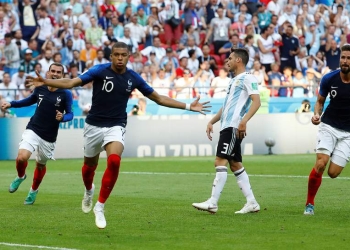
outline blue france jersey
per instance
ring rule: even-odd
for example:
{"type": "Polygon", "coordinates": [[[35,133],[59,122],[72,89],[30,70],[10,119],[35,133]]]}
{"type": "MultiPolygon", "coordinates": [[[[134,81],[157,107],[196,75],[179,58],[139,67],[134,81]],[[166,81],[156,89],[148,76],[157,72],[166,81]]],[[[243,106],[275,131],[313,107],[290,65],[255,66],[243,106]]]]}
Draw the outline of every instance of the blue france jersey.
{"type": "Polygon", "coordinates": [[[320,89],[319,94],[326,98],[329,93],[330,98],[330,102],[323,114],[321,120],[324,123],[336,128],[350,132],[350,84],[344,84],[340,76],[340,70],[335,70],[325,75],[322,79],[320,85],[320,89]]]}
{"type": "Polygon", "coordinates": [[[35,132],[38,136],[46,141],[51,142],[56,142],[60,122],[56,120],[56,110],[66,114],[64,114],[62,122],[69,121],[73,119],[72,105],[73,101],[72,95],[69,90],[62,89],[58,89],[55,91],[49,91],[47,86],[36,87],[32,94],[28,97],[22,100],[16,101],[11,101],[11,107],[18,108],[22,107],[29,106],[36,103],[37,107],[34,114],[31,118],[26,128],[31,130],[35,132]]]}
{"type": "Polygon", "coordinates": [[[131,92],[136,88],[145,96],[150,95],[154,90],[135,72],[133,70],[127,69],[125,73],[119,74],[113,71],[111,67],[111,63],[107,63],[94,66],[78,77],[83,81],[83,85],[93,81],[93,88],[92,105],[86,120],[88,124],[99,127],[126,126],[127,120],[127,113],[126,111],[127,105],[131,92]]]}

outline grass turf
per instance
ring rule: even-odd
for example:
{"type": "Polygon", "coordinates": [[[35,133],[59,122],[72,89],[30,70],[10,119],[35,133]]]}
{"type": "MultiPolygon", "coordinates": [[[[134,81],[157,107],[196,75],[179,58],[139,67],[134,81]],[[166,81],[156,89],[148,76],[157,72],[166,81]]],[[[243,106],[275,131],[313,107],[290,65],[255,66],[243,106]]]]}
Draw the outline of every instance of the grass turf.
{"type": "MultiPolygon", "coordinates": [[[[347,229],[349,224],[348,215],[350,204],[348,196],[350,174],[345,170],[339,179],[324,179],[316,199],[315,216],[303,216],[307,187],[307,177],[314,163],[315,155],[301,155],[245,156],[244,161],[256,197],[261,206],[261,210],[258,214],[237,215],[233,213],[243,207],[245,200],[236,183],[235,177],[230,174],[220,200],[218,213],[214,215],[193,209],[190,203],[203,201],[210,197],[212,183],[214,176],[213,157],[123,159],[119,180],[106,205],[105,212],[107,223],[106,229],[100,230],[95,226],[93,212],[84,215],[81,210],[81,201],[84,189],[81,177],[81,159],[50,161],[35,204],[31,206],[24,206],[23,202],[29,190],[33,175],[34,161],[30,162],[27,171],[28,178],[15,193],[11,194],[6,190],[16,174],[13,161],[1,161],[0,190],[0,208],[1,220],[0,249],[25,249],[19,246],[13,247],[1,245],[2,242],[79,249],[223,249],[347,249],[350,239],[347,229]]],[[[95,178],[95,186],[99,189],[102,175],[106,165],[105,159],[101,159],[95,178]]]]}

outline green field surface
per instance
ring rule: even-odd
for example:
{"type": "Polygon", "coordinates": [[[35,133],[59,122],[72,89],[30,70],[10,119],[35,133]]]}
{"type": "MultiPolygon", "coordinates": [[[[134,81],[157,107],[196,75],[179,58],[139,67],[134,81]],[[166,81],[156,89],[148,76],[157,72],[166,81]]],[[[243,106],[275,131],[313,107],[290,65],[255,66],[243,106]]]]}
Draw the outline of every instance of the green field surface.
{"type": "MultiPolygon", "coordinates": [[[[30,161],[27,171],[28,178],[13,195],[8,192],[8,186],[16,175],[15,161],[0,161],[0,228],[0,249],[78,249],[82,250],[127,249],[170,249],[208,249],[212,250],[229,249],[309,249],[350,249],[350,243],[350,212],[350,173],[346,167],[340,178],[330,180],[325,173],[321,188],[317,196],[314,216],[303,216],[307,189],[307,179],[315,159],[315,155],[265,155],[244,157],[244,164],[249,175],[254,193],[261,207],[261,212],[253,214],[237,215],[234,212],[242,208],[246,200],[237,185],[235,177],[230,173],[219,203],[218,213],[214,215],[196,210],[190,205],[194,202],[201,202],[210,197],[212,183],[215,175],[213,165],[214,157],[122,159],[121,172],[117,183],[105,207],[107,226],[105,230],[99,230],[95,225],[93,212],[85,215],[81,210],[81,202],[84,190],[81,174],[82,159],[49,161],[46,175],[40,187],[35,205],[22,205],[29,190],[33,176],[34,161],[30,161]]],[[[94,182],[99,191],[102,173],[106,167],[106,160],[101,158],[94,182]]],[[[93,201],[97,200],[96,192],[93,201]]]]}

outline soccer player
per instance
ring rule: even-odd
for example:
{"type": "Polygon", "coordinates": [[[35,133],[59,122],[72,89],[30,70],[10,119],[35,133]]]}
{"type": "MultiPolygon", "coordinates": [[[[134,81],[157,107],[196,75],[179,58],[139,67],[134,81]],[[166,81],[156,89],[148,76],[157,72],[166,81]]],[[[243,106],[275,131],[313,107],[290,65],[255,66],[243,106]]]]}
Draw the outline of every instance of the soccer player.
{"type": "Polygon", "coordinates": [[[231,170],[236,177],[238,185],[246,198],[247,202],[242,209],[235,213],[244,214],[252,212],[258,212],[260,207],[255,198],[249,180],[249,178],[242,164],[241,143],[246,134],[246,129],[247,123],[257,111],[261,105],[257,79],[252,75],[245,71],[249,59],[249,55],[246,49],[241,48],[237,49],[232,48],[231,53],[226,63],[226,68],[234,73],[235,77],[230,82],[228,88],[226,97],[222,107],[214,117],[209,121],[206,131],[208,138],[212,140],[213,125],[220,120],[221,122],[220,134],[215,161],[216,176],[213,183],[211,196],[207,201],[200,203],[193,203],[192,206],[200,210],[215,214],[218,210],[218,202],[227,179],[227,162],[231,170]]]}
{"type": "MultiPolygon", "coordinates": [[[[26,107],[36,103],[37,107],[34,114],[31,118],[22,136],[16,161],[17,176],[10,185],[9,192],[13,193],[18,189],[20,185],[27,177],[25,173],[28,161],[34,151],[37,150],[36,159],[36,166],[32,185],[28,194],[24,202],[25,205],[31,205],[35,202],[38,192],[38,188],[44,177],[46,172],[46,164],[49,159],[53,159],[54,151],[60,122],[65,122],[73,120],[72,103],[73,101],[71,91],[52,87],[43,86],[35,89],[31,95],[23,100],[2,103],[2,109],[26,107]]],[[[59,79],[63,77],[63,65],[58,63],[52,63],[46,75],[47,79],[59,79]]]]}
{"type": "Polygon", "coordinates": [[[313,115],[311,122],[315,125],[319,125],[317,138],[316,153],[316,162],[309,176],[308,185],[308,189],[306,205],[304,212],[305,215],[314,215],[314,199],[322,181],[322,176],[329,161],[328,174],[331,178],[336,178],[342,171],[349,160],[350,154],[350,98],[350,45],[346,44],[341,47],[340,61],[339,64],[340,68],[324,75],[320,83],[320,88],[313,115]],[[325,101],[329,94],[330,101],[324,113],[322,115],[325,101]]]}
{"type": "Polygon", "coordinates": [[[96,65],[77,78],[73,79],[49,80],[39,76],[28,80],[28,85],[40,86],[44,84],[52,87],[69,88],[86,84],[93,81],[93,90],[92,105],[86,120],[86,124],[84,130],[84,163],[82,169],[82,176],[85,187],[85,191],[82,203],[82,209],[84,213],[90,212],[92,208],[92,200],[95,188],[93,181],[95,170],[98,164],[100,152],[105,150],[107,154],[107,167],[102,178],[102,183],[99,195],[98,200],[94,207],[95,221],[97,227],[101,229],[106,228],[106,220],[104,214],[104,206],[117,180],[119,173],[121,158],[124,148],[125,129],[127,122],[127,115],[126,111],[127,103],[132,92],[136,88],[145,96],[160,105],[173,108],[184,109],[195,111],[205,114],[210,106],[206,105],[210,102],[199,103],[199,96],[194,102],[186,104],[159,94],[151,87],[135,72],[126,67],[129,59],[130,53],[126,44],[122,42],[118,42],[113,45],[110,58],[112,63],[96,65]]]}

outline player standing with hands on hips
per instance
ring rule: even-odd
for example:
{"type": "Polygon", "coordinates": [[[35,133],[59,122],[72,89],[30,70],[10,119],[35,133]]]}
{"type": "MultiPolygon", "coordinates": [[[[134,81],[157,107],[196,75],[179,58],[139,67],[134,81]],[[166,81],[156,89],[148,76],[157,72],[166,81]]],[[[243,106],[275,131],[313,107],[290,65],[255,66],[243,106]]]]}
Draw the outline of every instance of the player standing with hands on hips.
{"type": "Polygon", "coordinates": [[[331,178],[336,178],[342,171],[349,160],[350,154],[350,65],[350,44],[346,44],[341,47],[340,64],[340,68],[324,75],[320,83],[320,88],[314,111],[314,114],[311,120],[314,125],[319,125],[316,149],[316,162],[309,176],[308,185],[308,189],[306,205],[304,212],[305,215],[314,215],[314,199],[321,184],[323,174],[329,161],[328,174],[331,178]],[[322,114],[325,102],[328,95],[330,96],[330,101],[324,113],[322,114]]]}
{"type": "Polygon", "coordinates": [[[207,211],[215,214],[218,210],[218,202],[227,179],[227,163],[229,163],[230,168],[236,177],[238,185],[246,198],[247,202],[242,209],[235,213],[244,214],[252,212],[258,212],[260,207],[255,198],[249,180],[249,178],[242,164],[241,145],[242,140],[245,139],[247,123],[257,111],[261,105],[260,96],[258,89],[258,81],[255,77],[246,71],[246,65],[249,60],[249,55],[246,49],[236,49],[232,48],[231,53],[226,63],[227,69],[234,73],[235,77],[230,81],[226,97],[223,106],[207,125],[206,133],[209,139],[212,140],[213,125],[220,120],[221,124],[220,133],[215,162],[216,176],[213,183],[211,197],[207,201],[200,203],[193,203],[192,206],[200,210],[207,211]]]}
{"type": "Polygon", "coordinates": [[[100,152],[105,150],[107,154],[107,167],[102,178],[102,183],[99,195],[98,200],[94,207],[95,219],[96,226],[101,229],[106,228],[106,222],[104,214],[104,206],[118,178],[121,159],[124,148],[125,129],[127,122],[127,115],[126,111],[127,105],[131,92],[136,88],[145,96],[160,105],[172,108],[185,109],[202,113],[208,112],[208,102],[199,103],[199,97],[189,105],[175,100],[165,96],[160,95],[151,87],[135,72],[126,67],[130,56],[128,45],[122,42],[118,42],[113,45],[109,63],[94,66],[77,78],[73,79],[49,80],[39,77],[29,79],[27,86],[38,86],[45,85],[62,88],[71,88],[83,85],[93,81],[93,90],[92,105],[86,120],[86,124],[84,130],[84,164],[82,168],[82,175],[85,187],[84,197],[82,203],[82,209],[84,213],[90,212],[92,208],[92,200],[95,188],[93,183],[93,179],[98,163],[100,152]]]}
{"type": "MultiPolygon", "coordinates": [[[[18,189],[20,185],[26,178],[25,172],[29,159],[34,151],[37,150],[36,161],[36,167],[34,172],[33,183],[24,204],[31,205],[35,202],[39,186],[46,173],[46,163],[49,159],[53,159],[54,151],[60,122],[72,121],[73,117],[72,106],[73,100],[71,92],[68,90],[52,87],[42,86],[35,89],[33,93],[28,97],[22,100],[3,103],[1,109],[26,107],[36,103],[37,107],[34,114],[31,118],[22,136],[16,161],[16,167],[18,175],[10,185],[9,192],[13,193],[18,189]]],[[[54,63],[50,65],[49,70],[46,74],[47,79],[62,79],[64,72],[64,68],[62,64],[54,63]]]]}

